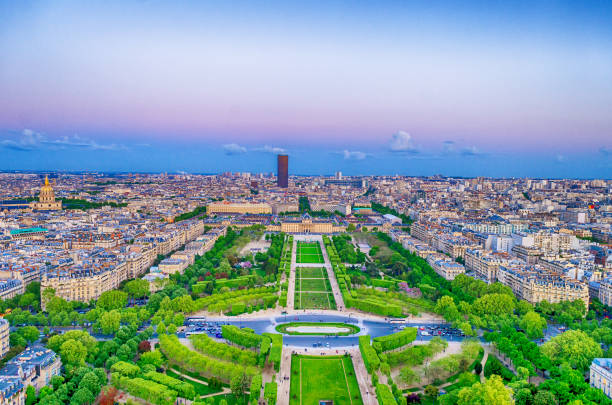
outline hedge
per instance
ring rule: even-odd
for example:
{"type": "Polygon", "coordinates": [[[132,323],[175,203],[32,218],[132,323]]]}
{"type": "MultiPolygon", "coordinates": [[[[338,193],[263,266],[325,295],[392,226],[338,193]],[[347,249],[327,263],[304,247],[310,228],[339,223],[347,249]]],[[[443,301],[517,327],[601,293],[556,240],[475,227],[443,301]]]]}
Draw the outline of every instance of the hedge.
{"type": "Polygon", "coordinates": [[[397,405],[396,401],[389,386],[385,384],[379,383],[376,387],[376,393],[379,405],[397,405]]]}
{"type": "Polygon", "coordinates": [[[397,284],[397,281],[391,280],[375,279],[371,279],[372,286],[377,287],[389,288],[397,284]]]}
{"type": "Polygon", "coordinates": [[[254,333],[247,330],[241,329],[234,325],[222,325],[222,336],[229,341],[241,346],[249,348],[260,348],[262,336],[254,333]]]}
{"type": "Polygon", "coordinates": [[[150,403],[157,405],[173,405],[176,401],[177,393],[165,386],[152,381],[145,380],[141,378],[131,378],[115,373],[111,374],[111,383],[118,389],[123,390],[136,397],[141,398],[150,403]]]}
{"type": "Polygon", "coordinates": [[[283,337],[281,334],[265,333],[264,332],[264,336],[270,339],[272,343],[270,350],[269,358],[269,362],[273,363],[276,371],[279,371],[282,353],[283,337]]]}
{"type": "Polygon", "coordinates": [[[204,334],[200,334],[196,335],[191,335],[190,338],[195,349],[200,352],[209,356],[234,363],[237,363],[246,366],[253,366],[257,364],[257,356],[254,352],[225,344],[216,341],[204,334]]]}
{"type": "Polygon", "coordinates": [[[176,335],[161,335],[159,338],[160,349],[168,359],[168,363],[177,365],[182,368],[195,373],[205,378],[215,377],[228,384],[234,374],[244,372],[250,377],[260,373],[259,369],[253,366],[244,366],[216,359],[191,350],[180,343],[176,335]]]}
{"type": "Polygon", "coordinates": [[[248,285],[251,280],[255,280],[256,275],[247,275],[232,279],[220,279],[216,280],[216,287],[219,288],[225,287],[232,288],[236,288],[248,285]]]}
{"type": "Polygon", "coordinates": [[[120,374],[124,376],[131,377],[135,377],[141,373],[141,369],[137,365],[123,361],[118,361],[111,366],[111,372],[120,374]]]}
{"type": "Polygon", "coordinates": [[[144,374],[145,379],[153,381],[160,384],[164,385],[177,392],[179,396],[184,398],[193,400],[196,394],[195,389],[193,385],[182,381],[164,374],[153,371],[144,374]]]}
{"type": "Polygon", "coordinates": [[[259,399],[261,393],[262,383],[262,375],[258,374],[253,377],[251,382],[250,389],[250,401],[257,400],[259,399]]]}
{"type": "MultiPolygon", "coordinates": [[[[383,352],[384,352],[398,348],[408,344],[412,342],[416,339],[417,333],[417,328],[413,327],[407,327],[399,332],[389,335],[377,337],[373,339],[374,342],[379,344],[383,352]]],[[[378,345],[374,345],[375,349],[378,345]]]]}
{"type": "Polygon", "coordinates": [[[277,383],[275,382],[269,382],[265,384],[264,393],[264,397],[268,400],[268,404],[276,404],[277,394],[277,383]]]}
{"type": "Polygon", "coordinates": [[[380,360],[376,352],[370,344],[370,335],[363,335],[359,337],[359,348],[367,370],[371,374],[378,369],[380,364],[380,360]]]}
{"type": "Polygon", "coordinates": [[[382,300],[377,299],[369,297],[365,299],[350,299],[350,307],[366,312],[368,312],[384,316],[401,317],[403,314],[402,308],[400,306],[391,304],[382,300]]]}

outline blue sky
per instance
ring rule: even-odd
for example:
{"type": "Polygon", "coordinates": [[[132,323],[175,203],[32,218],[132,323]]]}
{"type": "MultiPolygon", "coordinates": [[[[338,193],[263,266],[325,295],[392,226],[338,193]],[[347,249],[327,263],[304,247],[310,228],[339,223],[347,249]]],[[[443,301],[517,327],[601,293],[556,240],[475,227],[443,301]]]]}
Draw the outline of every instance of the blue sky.
{"type": "Polygon", "coordinates": [[[219,172],[224,171],[273,171],[275,152],[289,152],[292,171],[303,174],[331,173],[339,169],[348,174],[437,174],[475,176],[612,177],[612,2],[479,2],[269,2],[61,1],[0,1],[0,152],[3,158],[0,169],[28,169],[219,172]]]}

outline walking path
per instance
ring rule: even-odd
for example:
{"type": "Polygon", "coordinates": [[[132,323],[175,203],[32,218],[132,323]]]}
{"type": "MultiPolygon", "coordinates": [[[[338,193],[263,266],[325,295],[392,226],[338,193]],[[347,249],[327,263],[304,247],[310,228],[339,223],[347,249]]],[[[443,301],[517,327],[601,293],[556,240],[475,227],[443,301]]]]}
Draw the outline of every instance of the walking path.
{"type": "Polygon", "coordinates": [[[319,348],[315,349],[300,349],[283,346],[280,371],[277,377],[278,388],[277,397],[277,405],[288,405],[290,397],[290,379],[284,379],[284,377],[291,377],[291,357],[293,353],[300,354],[319,356],[342,355],[346,353],[350,354],[364,405],[378,405],[374,389],[371,384],[371,379],[366,369],[358,347],[348,350],[324,349],[319,348]]]}
{"type": "Polygon", "coordinates": [[[336,306],[338,311],[342,312],[346,309],[344,303],[343,298],[340,291],[328,254],[322,239],[322,237],[319,241],[321,247],[326,268],[332,289],[333,296],[336,302],[336,306]]]}
{"type": "Polygon", "coordinates": [[[297,239],[294,237],[291,256],[290,273],[288,282],[287,301],[287,311],[292,311],[296,308],[294,307],[295,299],[295,291],[296,269],[296,263],[297,239]]]}

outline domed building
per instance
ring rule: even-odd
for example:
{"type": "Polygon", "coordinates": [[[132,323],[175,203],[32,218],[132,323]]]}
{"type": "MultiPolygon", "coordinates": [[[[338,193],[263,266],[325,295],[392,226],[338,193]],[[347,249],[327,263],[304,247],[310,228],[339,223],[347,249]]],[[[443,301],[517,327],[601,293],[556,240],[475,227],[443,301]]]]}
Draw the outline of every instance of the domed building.
{"type": "Polygon", "coordinates": [[[43,186],[41,187],[39,197],[39,202],[31,202],[31,208],[35,210],[62,210],[62,201],[56,201],[54,191],[48,180],[48,176],[45,176],[45,181],[43,186]]]}

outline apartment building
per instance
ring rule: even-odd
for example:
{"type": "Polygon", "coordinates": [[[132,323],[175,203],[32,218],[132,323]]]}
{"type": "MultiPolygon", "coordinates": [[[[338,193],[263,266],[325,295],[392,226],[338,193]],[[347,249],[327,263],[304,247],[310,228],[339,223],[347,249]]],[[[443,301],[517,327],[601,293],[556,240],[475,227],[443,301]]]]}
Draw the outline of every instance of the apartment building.
{"type": "Polygon", "coordinates": [[[612,381],[612,359],[608,358],[595,358],[592,363],[590,367],[590,375],[589,382],[592,387],[602,390],[607,397],[612,398],[612,393],[611,389],[612,381]]]}
{"type": "Polygon", "coordinates": [[[0,317],[0,358],[3,358],[8,352],[10,348],[9,333],[10,335],[10,326],[8,321],[0,317]]]}
{"type": "Polygon", "coordinates": [[[210,203],[207,207],[207,213],[210,214],[272,214],[272,207],[267,203],[234,202],[223,201],[221,202],[216,202],[210,203]]]}
{"type": "Polygon", "coordinates": [[[459,263],[455,262],[451,260],[447,257],[440,254],[436,253],[428,256],[427,261],[436,273],[447,280],[453,280],[457,275],[466,273],[464,266],[459,263]]]}
{"type": "Polygon", "coordinates": [[[25,290],[24,284],[21,280],[13,279],[0,279],[0,299],[6,300],[15,297],[16,295],[23,294],[25,290]]]}
{"type": "Polygon", "coordinates": [[[50,385],[52,377],[60,374],[62,364],[59,356],[51,350],[40,346],[33,346],[27,348],[14,358],[9,361],[0,371],[0,391],[3,391],[1,387],[12,387],[12,396],[3,398],[5,402],[0,401],[0,404],[21,404],[20,400],[21,396],[18,389],[19,383],[24,387],[30,385],[34,387],[37,392],[44,387],[50,385]]]}
{"type": "Polygon", "coordinates": [[[524,299],[533,304],[543,301],[547,301],[551,303],[556,303],[564,301],[573,301],[578,299],[582,300],[587,308],[589,304],[589,292],[587,284],[570,278],[560,274],[549,271],[537,265],[500,265],[497,272],[497,278],[499,282],[510,287],[519,299],[524,299]]]}
{"type": "Polygon", "coordinates": [[[497,281],[497,271],[500,265],[505,265],[513,261],[517,264],[520,262],[508,254],[503,252],[493,252],[482,249],[475,249],[467,249],[464,258],[466,271],[473,271],[478,278],[483,280],[490,284],[497,281]]]}

